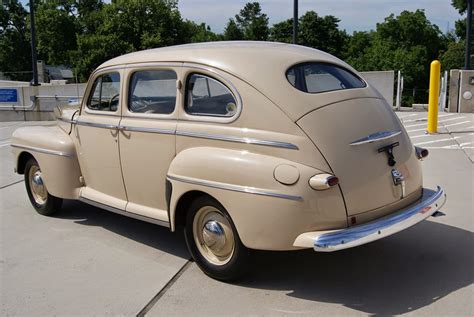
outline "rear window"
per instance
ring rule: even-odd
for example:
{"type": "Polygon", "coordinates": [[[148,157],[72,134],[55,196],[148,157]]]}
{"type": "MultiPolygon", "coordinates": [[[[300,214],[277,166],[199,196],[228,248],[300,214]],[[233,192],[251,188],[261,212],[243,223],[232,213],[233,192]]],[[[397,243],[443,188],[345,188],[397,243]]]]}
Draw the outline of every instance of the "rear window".
{"type": "Polygon", "coordinates": [[[287,71],[286,76],[291,85],[301,91],[308,93],[318,93],[331,91],[366,87],[365,83],[362,79],[351,72],[336,65],[320,63],[306,63],[293,66],[287,71]]]}

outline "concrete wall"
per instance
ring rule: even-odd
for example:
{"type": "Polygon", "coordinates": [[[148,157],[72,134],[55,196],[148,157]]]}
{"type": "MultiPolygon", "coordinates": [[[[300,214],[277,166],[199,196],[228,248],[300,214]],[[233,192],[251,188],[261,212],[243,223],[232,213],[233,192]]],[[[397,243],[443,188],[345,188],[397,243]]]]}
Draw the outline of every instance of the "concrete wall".
{"type": "Polygon", "coordinates": [[[53,110],[56,105],[67,104],[69,99],[59,98],[33,98],[36,96],[44,97],[46,96],[57,97],[66,96],[71,97],[72,100],[82,96],[85,90],[86,84],[68,84],[66,85],[45,85],[33,87],[34,86],[14,86],[14,85],[7,87],[3,86],[2,88],[11,88],[17,90],[18,100],[16,103],[8,102],[0,102],[0,122],[11,121],[29,121],[52,120],[54,119],[53,110]]]}
{"type": "Polygon", "coordinates": [[[474,70],[451,70],[450,75],[449,97],[448,104],[448,112],[474,113],[474,70]]]}
{"type": "Polygon", "coordinates": [[[362,77],[373,87],[378,90],[387,101],[389,105],[394,106],[394,93],[395,75],[395,71],[375,71],[373,72],[361,72],[362,77]]]}

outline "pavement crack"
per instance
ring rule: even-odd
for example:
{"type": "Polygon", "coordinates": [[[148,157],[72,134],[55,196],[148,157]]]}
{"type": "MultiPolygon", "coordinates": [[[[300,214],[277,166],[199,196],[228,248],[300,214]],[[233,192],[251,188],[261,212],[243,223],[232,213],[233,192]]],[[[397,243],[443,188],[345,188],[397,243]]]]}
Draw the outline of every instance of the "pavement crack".
{"type": "Polygon", "coordinates": [[[192,262],[190,258],[178,271],[168,282],[146,305],[145,306],[137,315],[137,317],[147,316],[146,315],[157,302],[173,285],[186,270],[188,269],[192,262]]]}
{"type": "Polygon", "coordinates": [[[18,181],[17,181],[13,183],[3,186],[0,187],[0,190],[11,186],[22,182],[25,180],[20,180],[18,181]]]}

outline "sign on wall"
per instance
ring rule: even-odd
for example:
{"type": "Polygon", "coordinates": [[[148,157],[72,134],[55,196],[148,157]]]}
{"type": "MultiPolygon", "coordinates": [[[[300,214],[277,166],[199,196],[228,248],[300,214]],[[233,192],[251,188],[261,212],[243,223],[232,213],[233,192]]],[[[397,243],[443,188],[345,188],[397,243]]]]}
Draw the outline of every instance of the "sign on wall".
{"type": "Polygon", "coordinates": [[[13,88],[0,88],[0,103],[17,103],[18,101],[18,94],[17,89],[13,88]]]}

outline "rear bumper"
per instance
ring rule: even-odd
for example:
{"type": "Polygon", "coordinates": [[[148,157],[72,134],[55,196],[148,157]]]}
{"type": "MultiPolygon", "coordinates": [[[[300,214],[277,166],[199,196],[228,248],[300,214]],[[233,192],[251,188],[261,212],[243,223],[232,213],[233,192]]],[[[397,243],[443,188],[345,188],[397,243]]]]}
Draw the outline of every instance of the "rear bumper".
{"type": "Polygon", "coordinates": [[[423,194],[420,200],[409,206],[395,213],[368,223],[344,229],[320,232],[310,232],[299,235],[293,244],[297,247],[313,247],[316,252],[331,252],[354,247],[378,240],[408,228],[422,221],[436,213],[443,205],[446,199],[446,196],[443,189],[438,186],[437,190],[423,189],[423,194]]]}

